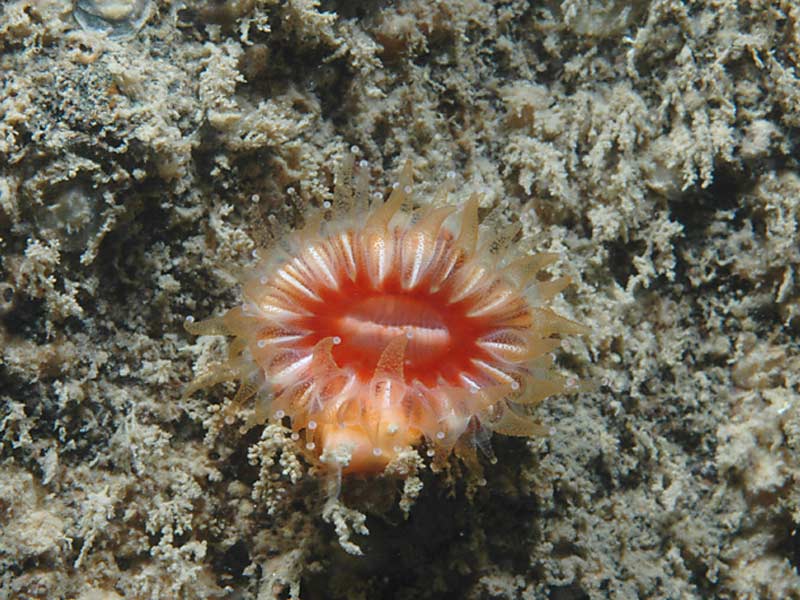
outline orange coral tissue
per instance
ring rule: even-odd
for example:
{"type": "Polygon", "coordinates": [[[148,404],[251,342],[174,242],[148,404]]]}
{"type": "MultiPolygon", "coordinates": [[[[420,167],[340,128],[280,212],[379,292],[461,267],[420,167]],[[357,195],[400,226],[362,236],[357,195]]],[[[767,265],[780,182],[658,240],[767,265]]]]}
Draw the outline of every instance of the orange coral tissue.
{"type": "Polygon", "coordinates": [[[425,444],[438,465],[454,451],[467,462],[474,462],[476,445],[490,454],[490,433],[529,436],[545,432],[528,414],[529,407],[566,388],[564,380],[552,371],[550,352],[559,345],[561,335],[583,333],[583,327],[554,313],[545,304],[570,283],[567,277],[541,282],[536,275],[557,257],[551,254],[506,255],[519,227],[490,232],[478,223],[478,196],[471,197],[460,210],[446,203],[446,187],[429,203],[410,211],[412,167],[407,163],[385,203],[379,194],[368,207],[365,169],[353,171],[352,155],[342,168],[333,203],[307,217],[304,229],[288,234],[288,253],[272,249],[243,282],[244,303],[220,317],[186,325],[191,333],[223,333],[234,336],[228,362],[195,380],[186,393],[226,380],[240,379],[237,395],[225,408],[232,416],[251,402],[250,422],[288,422],[309,454],[345,474],[378,474],[403,451],[425,444]]]}

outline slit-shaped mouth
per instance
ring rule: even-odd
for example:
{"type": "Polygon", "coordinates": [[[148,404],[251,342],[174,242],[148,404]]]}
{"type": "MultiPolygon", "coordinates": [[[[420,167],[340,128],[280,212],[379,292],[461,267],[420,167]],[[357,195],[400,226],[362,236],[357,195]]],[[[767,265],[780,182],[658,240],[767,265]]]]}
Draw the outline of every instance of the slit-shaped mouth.
{"type": "Polygon", "coordinates": [[[357,302],[338,319],[336,327],[343,342],[338,350],[339,358],[346,361],[349,356],[374,354],[376,360],[381,351],[394,339],[401,336],[406,336],[405,364],[412,371],[444,359],[451,345],[452,337],[445,321],[437,309],[429,302],[410,296],[390,294],[379,294],[357,302]]]}
{"type": "Polygon", "coordinates": [[[348,318],[381,326],[401,328],[408,327],[424,330],[446,330],[445,322],[440,313],[429,303],[410,295],[388,294],[378,294],[354,304],[353,308],[349,311],[348,318]]]}

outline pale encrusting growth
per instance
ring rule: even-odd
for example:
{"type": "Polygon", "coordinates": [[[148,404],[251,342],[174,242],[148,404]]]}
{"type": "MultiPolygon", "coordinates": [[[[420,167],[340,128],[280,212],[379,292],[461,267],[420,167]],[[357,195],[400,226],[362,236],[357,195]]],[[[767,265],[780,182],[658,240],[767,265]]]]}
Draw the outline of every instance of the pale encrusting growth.
{"type": "Polygon", "coordinates": [[[307,451],[339,471],[362,474],[378,473],[408,448],[424,443],[438,466],[453,452],[469,463],[476,464],[476,446],[491,458],[490,433],[527,436],[548,432],[528,415],[527,408],[566,388],[564,380],[552,371],[550,352],[560,345],[560,335],[583,333],[583,327],[554,313],[545,304],[571,282],[568,277],[542,281],[536,276],[558,257],[552,254],[522,254],[511,251],[519,224],[495,230],[479,225],[479,196],[473,195],[460,207],[448,203],[448,184],[443,185],[431,203],[412,199],[412,164],[407,161],[386,202],[378,192],[368,206],[366,164],[355,170],[351,154],[340,172],[333,203],[310,213],[302,230],[287,233],[287,252],[265,251],[265,258],[250,271],[243,284],[244,303],[221,317],[187,325],[192,333],[223,332],[234,336],[228,362],[194,381],[186,393],[226,380],[239,379],[239,391],[226,409],[231,417],[253,402],[250,424],[287,418],[307,451]]]}

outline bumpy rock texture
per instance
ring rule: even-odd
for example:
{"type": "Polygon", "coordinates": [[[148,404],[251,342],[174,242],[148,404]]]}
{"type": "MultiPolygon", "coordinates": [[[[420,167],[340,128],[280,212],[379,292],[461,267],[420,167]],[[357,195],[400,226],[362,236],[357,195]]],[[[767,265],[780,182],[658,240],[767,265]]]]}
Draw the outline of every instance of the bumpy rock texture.
{"type": "Polygon", "coordinates": [[[794,2],[544,2],[325,2],[310,0],[156,0],[138,35],[107,38],[76,23],[69,0],[8,0],[0,12],[0,597],[19,598],[560,598],[798,598],[800,571],[800,169],[796,162],[800,117],[800,11],[794,2]],[[559,269],[577,281],[555,308],[590,326],[592,334],[568,344],[558,356],[561,369],[588,382],[588,392],[547,400],[538,413],[556,434],[532,441],[495,437],[498,464],[486,464],[484,486],[455,464],[443,475],[423,470],[405,482],[352,482],[335,500],[280,426],[241,431],[214,412],[232,387],[181,400],[186,381],[225,352],[223,338],[185,334],[184,317],[212,315],[238,302],[233,272],[263,240],[267,215],[292,225],[306,205],[330,198],[336,166],[351,145],[358,146],[380,190],[391,182],[405,157],[413,159],[422,194],[431,191],[452,171],[465,198],[474,190],[524,227],[523,245],[564,255],[559,269]]]}

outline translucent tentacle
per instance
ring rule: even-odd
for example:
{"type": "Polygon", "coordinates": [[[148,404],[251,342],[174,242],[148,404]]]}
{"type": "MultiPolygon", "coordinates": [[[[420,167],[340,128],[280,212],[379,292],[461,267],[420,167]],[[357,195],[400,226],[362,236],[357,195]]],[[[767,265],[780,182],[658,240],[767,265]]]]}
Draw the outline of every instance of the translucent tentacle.
{"type": "Polygon", "coordinates": [[[494,432],[505,435],[523,437],[543,436],[548,435],[550,429],[534,421],[531,417],[521,416],[512,411],[507,405],[501,409],[498,419],[492,421],[487,424],[494,432]]]}
{"type": "Polygon", "coordinates": [[[544,336],[549,336],[556,333],[563,334],[571,334],[582,335],[588,333],[589,329],[581,324],[561,316],[549,308],[543,307],[539,307],[531,309],[535,331],[544,336]]]}
{"type": "Polygon", "coordinates": [[[462,210],[462,216],[460,232],[456,243],[460,247],[469,255],[474,254],[477,244],[479,229],[479,219],[478,212],[480,196],[476,193],[473,193],[465,204],[462,210]]]}
{"type": "Polygon", "coordinates": [[[520,289],[526,288],[543,269],[557,261],[558,255],[554,253],[538,253],[538,254],[522,256],[514,260],[504,267],[503,272],[504,277],[520,289]]]}
{"type": "Polygon", "coordinates": [[[566,387],[566,382],[564,378],[555,374],[545,379],[530,377],[525,378],[518,395],[513,398],[513,403],[531,406],[537,405],[550,396],[563,392],[566,387]]]}
{"type": "Polygon", "coordinates": [[[540,301],[549,301],[571,284],[572,279],[568,276],[565,276],[547,281],[539,281],[536,285],[540,301]]]}
{"type": "Polygon", "coordinates": [[[409,159],[404,165],[399,178],[398,184],[393,190],[386,202],[374,209],[368,218],[365,226],[367,230],[376,229],[374,230],[387,231],[390,220],[398,212],[406,201],[408,196],[406,190],[412,184],[413,170],[412,162],[409,159]]]}
{"type": "Polygon", "coordinates": [[[369,402],[363,407],[362,423],[373,444],[384,424],[383,417],[402,407],[402,401],[407,389],[403,374],[407,338],[403,335],[391,340],[381,354],[370,385],[369,402]]]}
{"type": "Polygon", "coordinates": [[[227,335],[229,331],[225,324],[225,317],[213,317],[200,321],[195,321],[188,317],[184,322],[184,327],[187,332],[193,335],[227,335]]]}

